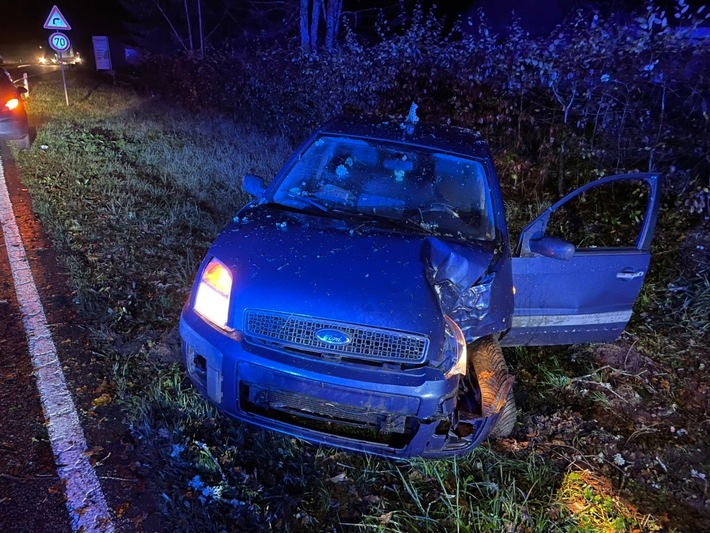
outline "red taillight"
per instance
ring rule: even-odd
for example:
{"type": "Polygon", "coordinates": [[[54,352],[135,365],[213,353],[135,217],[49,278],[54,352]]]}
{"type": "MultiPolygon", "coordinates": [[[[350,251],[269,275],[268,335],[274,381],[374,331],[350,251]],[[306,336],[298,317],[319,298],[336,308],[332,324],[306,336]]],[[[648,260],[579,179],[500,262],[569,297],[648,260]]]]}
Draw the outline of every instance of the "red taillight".
{"type": "Polygon", "coordinates": [[[5,108],[9,109],[7,110],[12,110],[16,109],[19,105],[19,99],[15,98],[12,98],[5,103],[5,108]]]}

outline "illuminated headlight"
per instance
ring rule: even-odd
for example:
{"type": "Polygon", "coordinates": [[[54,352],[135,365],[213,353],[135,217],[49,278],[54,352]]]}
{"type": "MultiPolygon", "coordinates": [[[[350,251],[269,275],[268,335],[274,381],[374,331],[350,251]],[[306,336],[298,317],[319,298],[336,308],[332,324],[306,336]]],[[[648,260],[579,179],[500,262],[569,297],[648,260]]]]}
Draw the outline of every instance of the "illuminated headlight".
{"type": "Polygon", "coordinates": [[[226,266],[216,259],[212,258],[204,270],[198,285],[194,306],[194,310],[204,318],[218,327],[225,328],[227,323],[230,297],[232,285],[232,275],[226,266]]]}
{"type": "Polygon", "coordinates": [[[38,61],[41,64],[45,64],[46,62],[46,58],[44,57],[40,57],[39,56],[38,61]]]}
{"type": "Polygon", "coordinates": [[[465,375],[467,367],[467,351],[465,338],[463,332],[459,327],[450,317],[445,315],[445,336],[444,353],[445,351],[444,361],[445,377],[448,379],[456,375],[465,375]]]}

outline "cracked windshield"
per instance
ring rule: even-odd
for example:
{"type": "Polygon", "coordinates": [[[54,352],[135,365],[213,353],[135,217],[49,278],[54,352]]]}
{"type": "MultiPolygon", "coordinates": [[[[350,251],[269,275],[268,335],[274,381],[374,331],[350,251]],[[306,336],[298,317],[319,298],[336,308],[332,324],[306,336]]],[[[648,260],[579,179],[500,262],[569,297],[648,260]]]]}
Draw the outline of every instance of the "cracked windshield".
{"type": "Polygon", "coordinates": [[[274,195],[274,201],[286,206],[313,211],[325,211],[340,215],[352,215],[393,227],[429,233],[433,235],[468,240],[492,240],[494,236],[493,213],[485,166],[480,162],[420,148],[389,143],[375,143],[343,137],[322,136],[312,144],[290,169],[274,195]]]}

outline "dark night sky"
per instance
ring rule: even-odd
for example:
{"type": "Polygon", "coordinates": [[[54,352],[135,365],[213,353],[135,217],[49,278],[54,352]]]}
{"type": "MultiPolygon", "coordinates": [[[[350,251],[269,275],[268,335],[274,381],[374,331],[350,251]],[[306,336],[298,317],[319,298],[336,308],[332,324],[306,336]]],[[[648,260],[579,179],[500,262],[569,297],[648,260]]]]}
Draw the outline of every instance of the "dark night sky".
{"type": "Polygon", "coordinates": [[[84,39],[93,35],[110,33],[121,27],[115,22],[122,16],[116,0],[23,0],[9,2],[2,7],[2,23],[0,27],[0,42],[7,43],[17,43],[29,41],[45,41],[51,32],[43,29],[43,25],[51,10],[52,6],[56,4],[73,29],[67,33],[70,37],[84,39]]]}
{"type": "MultiPolygon", "coordinates": [[[[11,1],[3,0],[0,30],[0,43],[23,44],[31,45],[45,44],[50,32],[42,27],[53,5],[57,5],[72,27],[71,31],[67,32],[72,41],[77,43],[90,42],[91,35],[117,34],[122,32],[121,20],[127,19],[128,14],[120,7],[119,0],[27,0],[11,1]]],[[[468,0],[452,1],[440,0],[438,6],[482,6],[496,29],[503,28],[510,18],[510,13],[513,8],[526,22],[526,29],[534,33],[539,33],[559,22],[565,10],[577,5],[602,5],[608,8],[621,10],[629,7],[643,5],[643,0],[468,0]]],[[[374,0],[351,0],[354,6],[367,4],[371,5],[394,4],[394,0],[380,3],[374,0]]],[[[222,0],[242,5],[249,4],[244,0],[222,0]]],[[[130,0],[138,5],[152,0],[130,0]]],[[[705,3],[701,0],[689,0],[689,4],[705,3]]],[[[660,0],[667,3],[674,0],[660,0]]],[[[346,0],[346,8],[351,3],[346,0]]],[[[190,4],[196,0],[187,0],[190,4]]],[[[447,7],[445,11],[450,11],[451,7],[447,7]]]]}

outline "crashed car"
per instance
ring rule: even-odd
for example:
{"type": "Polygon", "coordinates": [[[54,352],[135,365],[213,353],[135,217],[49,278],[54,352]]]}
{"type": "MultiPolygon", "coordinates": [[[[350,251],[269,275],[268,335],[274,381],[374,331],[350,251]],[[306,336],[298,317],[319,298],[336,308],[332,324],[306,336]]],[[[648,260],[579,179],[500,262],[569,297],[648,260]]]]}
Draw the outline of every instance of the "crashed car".
{"type": "Polygon", "coordinates": [[[390,457],[440,457],[467,453],[488,437],[507,437],[515,427],[516,411],[512,376],[508,373],[501,346],[564,344],[613,341],[624,331],[650,262],[650,246],[659,206],[660,175],[644,173],[607,177],[588,183],[550,207],[523,230],[516,248],[511,249],[500,185],[488,145],[478,134],[466,129],[425,125],[412,118],[402,123],[346,116],[327,123],[305,141],[270,183],[250,174],[243,178],[243,188],[254,197],[223,230],[205,256],[180,319],[183,354],[190,381],[220,410],[239,420],[318,443],[390,457]],[[586,196],[593,187],[614,186],[628,181],[647,190],[638,233],[629,245],[580,247],[547,233],[550,215],[573,199],[586,196]]]}

